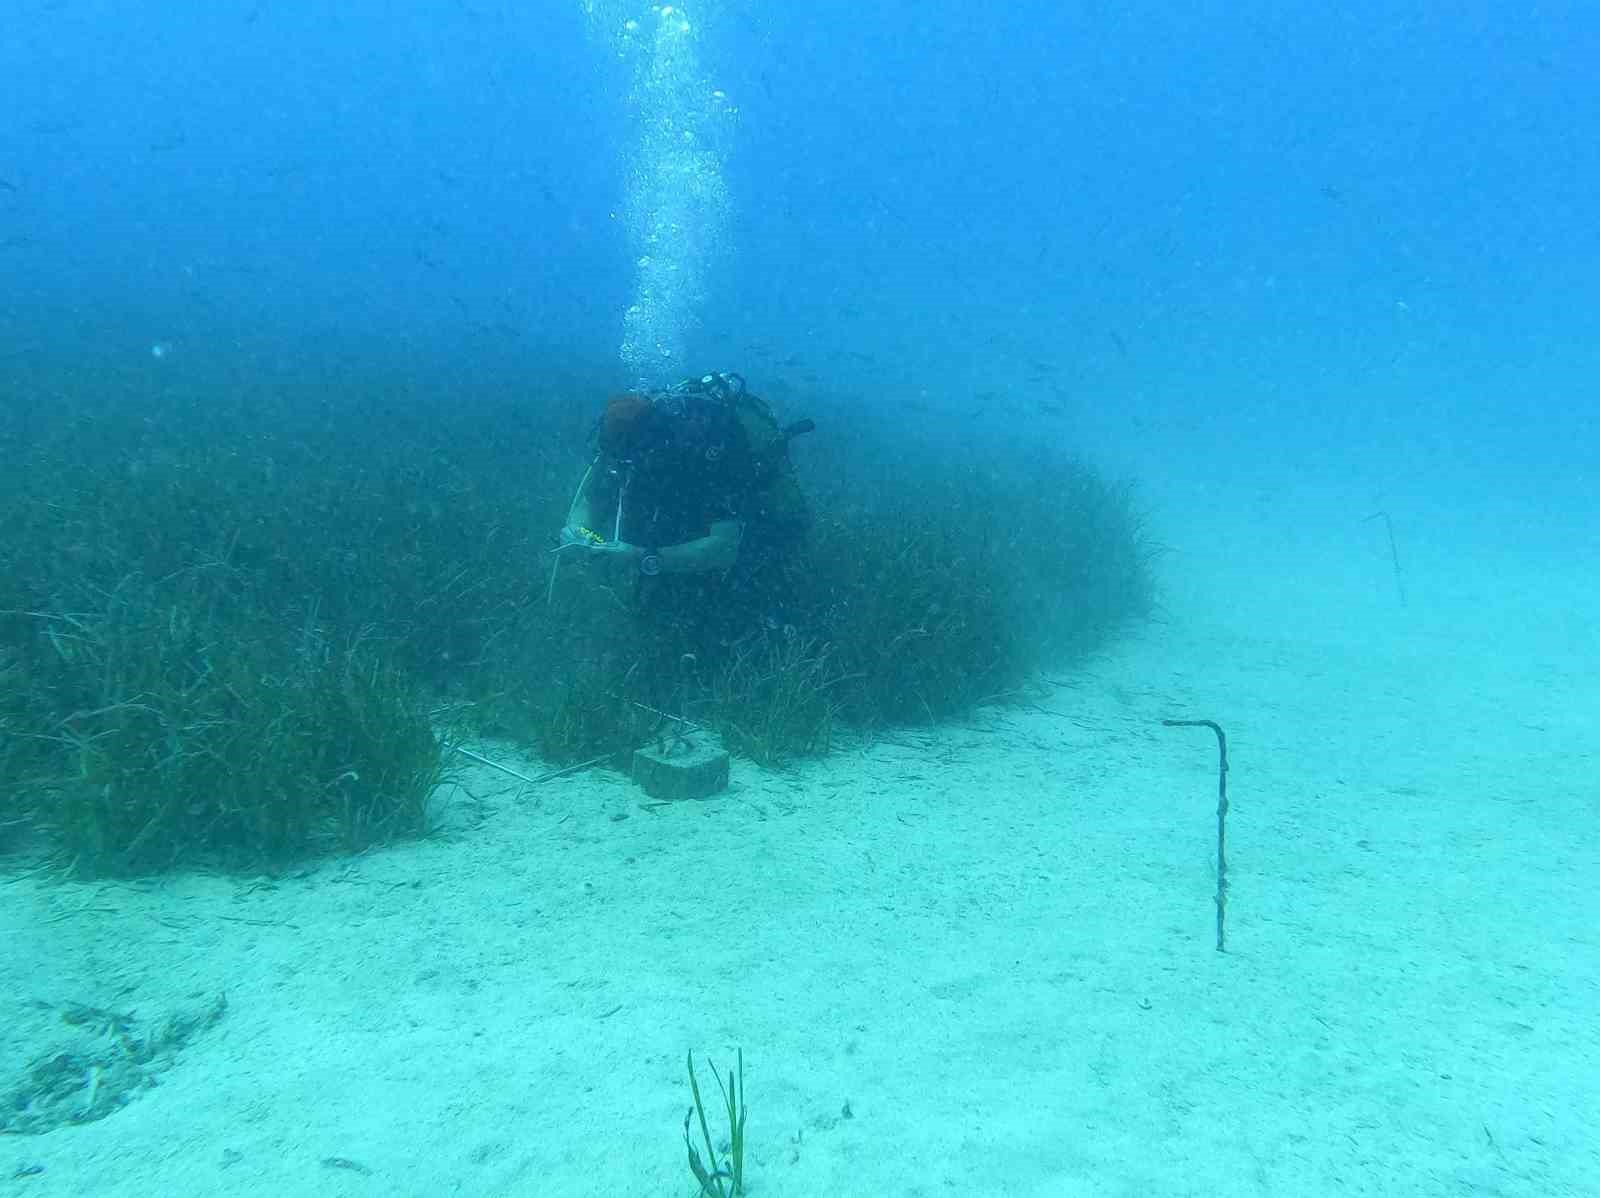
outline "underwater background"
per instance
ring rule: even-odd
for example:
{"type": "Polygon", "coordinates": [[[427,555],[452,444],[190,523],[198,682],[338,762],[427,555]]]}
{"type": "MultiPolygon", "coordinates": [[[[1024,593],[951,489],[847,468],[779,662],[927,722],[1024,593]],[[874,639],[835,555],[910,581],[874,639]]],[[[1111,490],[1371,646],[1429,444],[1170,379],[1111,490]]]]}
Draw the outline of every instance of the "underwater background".
{"type": "Polygon", "coordinates": [[[1563,510],[1580,503],[1595,340],[1589,298],[1599,238],[1582,202],[1594,179],[1593,16],[1577,5],[1345,5],[1334,14],[1302,5],[710,5],[692,15],[668,98],[638,88],[654,50],[648,5],[344,4],[328,11],[226,2],[179,14],[146,5],[18,2],[1,53],[7,82],[3,205],[8,353],[68,329],[132,351],[235,352],[278,363],[332,344],[363,344],[465,364],[478,352],[614,357],[639,283],[628,177],[668,153],[648,142],[650,119],[690,108],[721,197],[693,207],[693,241],[669,250],[693,265],[700,294],[680,354],[742,366],[752,345],[795,356],[835,391],[923,385],[960,422],[1033,421],[1054,435],[1191,470],[1229,449],[1340,475],[1361,469],[1380,487],[1457,486],[1475,502],[1561,493],[1563,510]],[[1026,396],[1009,410],[983,393],[1026,396]]]}
{"type": "MultiPolygon", "coordinates": [[[[751,1066],[750,1194],[984,1192],[1020,1194],[1600,1193],[1600,961],[1594,729],[1600,719],[1600,14],[1580,4],[11,1],[0,41],[0,441],[13,463],[111,462],[104,506],[125,482],[265,562],[293,555],[204,524],[181,492],[238,460],[239,477],[337,468],[352,490],[304,499],[326,528],[305,564],[349,563],[303,616],[420,628],[431,655],[370,664],[424,675],[450,695],[452,663],[496,661],[495,694],[557,674],[567,647],[507,615],[493,633],[449,624],[479,575],[521,578],[542,602],[547,549],[584,462],[584,434],[607,394],[730,369],[817,433],[794,447],[837,546],[928,500],[959,537],[963,566],[1038,564],[1000,612],[1059,649],[1015,707],[984,708],[982,679],[798,763],[747,738],[736,807],[642,813],[626,779],[602,772],[504,792],[493,775],[436,775],[408,707],[392,726],[447,791],[432,836],[388,847],[352,831],[328,857],[259,874],[209,868],[129,879],[74,868],[98,853],[98,824],[46,842],[4,837],[0,1174],[35,1193],[338,1193],[376,1173],[397,1193],[714,1193],[682,1164],[685,1048],[751,1066]],[[1228,954],[1211,951],[1215,756],[1162,718],[1213,718],[1229,728],[1233,902],[1228,954]],[[1104,480],[1118,585],[1060,537],[1104,480]],[[415,544],[462,546],[459,559],[406,589],[415,544]],[[353,517],[385,503],[415,523],[380,528],[353,517]]],[[[18,467],[0,485],[8,524],[0,631],[28,640],[55,669],[67,634],[29,579],[80,569],[85,595],[114,575],[84,529],[43,538],[53,509],[18,467]]],[[[462,742],[542,776],[587,753],[508,700],[462,742]]],[[[27,745],[72,740],[77,785],[101,784],[74,719],[31,725],[23,684],[0,694],[1,760],[55,794],[27,745]]],[[[33,799],[0,800],[0,834],[37,817],[33,799]]],[[[5,640],[0,681],[32,670],[23,639],[5,640]]]]}

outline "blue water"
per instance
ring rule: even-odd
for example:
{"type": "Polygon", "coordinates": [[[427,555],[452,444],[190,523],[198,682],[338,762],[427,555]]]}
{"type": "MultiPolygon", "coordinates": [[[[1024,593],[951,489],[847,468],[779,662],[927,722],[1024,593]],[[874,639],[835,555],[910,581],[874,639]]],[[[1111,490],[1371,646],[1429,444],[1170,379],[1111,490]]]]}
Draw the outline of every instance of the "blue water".
{"type": "MultiPolygon", "coordinates": [[[[1456,644],[1481,647],[1537,622],[1550,661],[1600,658],[1593,599],[1582,594],[1600,536],[1599,304],[1600,9],[1573,3],[1034,3],[691,2],[678,40],[662,49],[660,11],[622,0],[514,5],[487,0],[312,3],[8,0],[0,44],[0,362],[78,339],[180,372],[189,354],[274,365],[335,353],[472,367],[480,359],[588,363],[620,384],[710,369],[737,369],[783,405],[825,413],[824,435],[860,419],[907,422],[936,437],[1061,441],[1142,484],[1174,553],[1165,585],[1173,608],[1228,612],[1229,590],[1254,592],[1239,612],[1294,627],[1309,592],[1325,596],[1315,635],[1346,617],[1384,627],[1448,606],[1456,644]],[[1400,535],[1410,616],[1397,614],[1389,548],[1368,516],[1389,511],[1400,535]],[[1259,552],[1277,563],[1269,585],[1249,578],[1259,552]]],[[[1574,791],[1592,756],[1551,767],[1553,788],[1574,791]]],[[[1492,668],[1473,694],[1496,694],[1492,668]]]]}
{"type": "MultiPolygon", "coordinates": [[[[1600,231],[1588,206],[1600,169],[1591,65],[1600,53],[1600,19],[1582,6],[1355,4],[1329,14],[1318,6],[823,4],[713,4],[693,13],[702,75],[738,108],[721,147],[729,210],[688,342],[688,367],[751,364],[750,343],[799,357],[829,387],[864,394],[906,373],[938,393],[1022,389],[1073,416],[1075,433],[1137,441],[1187,431],[1204,447],[1244,442],[1294,456],[1402,455],[1492,488],[1580,484],[1592,447],[1600,231]]],[[[587,23],[579,6],[476,3],[341,4],[333,10],[226,1],[181,13],[158,5],[18,0],[0,48],[7,100],[0,118],[0,337],[25,347],[37,321],[56,312],[131,341],[228,342],[275,351],[347,335],[468,355],[474,335],[614,354],[635,274],[621,209],[638,126],[628,97],[638,62],[617,55],[613,27],[632,10],[618,2],[587,23]]]]}

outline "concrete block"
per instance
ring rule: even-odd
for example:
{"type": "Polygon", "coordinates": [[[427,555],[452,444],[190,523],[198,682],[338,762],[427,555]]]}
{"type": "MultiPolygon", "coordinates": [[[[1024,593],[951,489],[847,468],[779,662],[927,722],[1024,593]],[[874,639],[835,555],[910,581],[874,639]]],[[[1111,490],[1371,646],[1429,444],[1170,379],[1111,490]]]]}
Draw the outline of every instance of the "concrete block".
{"type": "Polygon", "coordinates": [[[632,760],[632,777],[652,798],[665,801],[706,798],[727,789],[729,778],[729,755],[714,735],[703,729],[697,729],[682,736],[674,734],[635,751],[632,760]]]}

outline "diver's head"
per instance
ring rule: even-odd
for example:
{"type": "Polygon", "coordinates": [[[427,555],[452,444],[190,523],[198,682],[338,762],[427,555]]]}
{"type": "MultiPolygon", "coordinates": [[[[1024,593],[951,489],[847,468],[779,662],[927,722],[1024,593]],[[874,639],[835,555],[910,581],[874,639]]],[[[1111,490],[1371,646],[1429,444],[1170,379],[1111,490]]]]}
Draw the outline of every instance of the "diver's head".
{"type": "Polygon", "coordinates": [[[597,437],[598,449],[607,456],[621,460],[631,460],[646,450],[655,431],[654,406],[648,397],[635,393],[619,393],[609,400],[601,417],[597,437]]]}

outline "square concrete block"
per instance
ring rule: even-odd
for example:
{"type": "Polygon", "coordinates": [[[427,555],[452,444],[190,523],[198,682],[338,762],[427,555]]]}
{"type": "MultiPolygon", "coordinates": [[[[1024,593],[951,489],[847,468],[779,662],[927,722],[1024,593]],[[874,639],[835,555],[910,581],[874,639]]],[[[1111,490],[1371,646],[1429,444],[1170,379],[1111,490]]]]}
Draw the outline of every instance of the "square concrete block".
{"type": "Polygon", "coordinates": [[[632,760],[632,777],[653,798],[665,801],[706,798],[727,788],[729,779],[729,755],[714,735],[704,730],[696,730],[682,737],[675,735],[656,741],[634,752],[632,760]]]}

